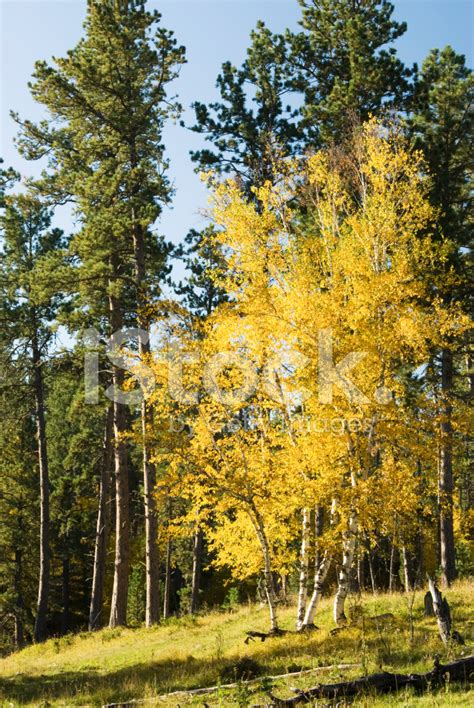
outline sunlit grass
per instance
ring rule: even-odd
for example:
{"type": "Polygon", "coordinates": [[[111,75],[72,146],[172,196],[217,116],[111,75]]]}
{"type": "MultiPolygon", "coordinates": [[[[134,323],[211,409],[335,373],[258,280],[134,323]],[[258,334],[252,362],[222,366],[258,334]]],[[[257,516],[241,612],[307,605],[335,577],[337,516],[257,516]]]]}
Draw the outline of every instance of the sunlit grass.
{"type": "MultiPolygon", "coordinates": [[[[460,655],[473,653],[474,627],[469,613],[474,603],[474,590],[468,583],[459,583],[448,592],[455,627],[465,636],[466,646],[444,647],[438,637],[436,623],[432,618],[423,618],[423,592],[415,595],[410,626],[410,601],[414,598],[402,594],[371,596],[350,599],[349,605],[362,604],[364,617],[393,612],[394,619],[378,625],[366,620],[332,635],[331,598],[323,601],[316,620],[320,629],[308,635],[290,635],[261,642],[244,643],[246,630],[266,630],[268,621],[266,607],[242,606],[231,612],[213,612],[202,616],[173,619],[156,628],[105,630],[54,639],[11,655],[0,662],[0,696],[6,705],[102,705],[106,703],[156,697],[172,691],[215,685],[232,679],[234,667],[246,657],[256,661],[262,675],[275,675],[322,666],[345,663],[358,663],[356,668],[323,672],[280,680],[272,689],[279,695],[290,695],[289,687],[307,687],[319,682],[331,682],[383,669],[401,672],[417,672],[431,669],[436,654],[443,661],[460,655]]],[[[473,694],[450,689],[449,697],[443,693],[417,698],[410,695],[378,699],[364,699],[354,705],[413,705],[420,706],[473,705],[473,694]]],[[[226,706],[262,703],[266,697],[257,683],[230,691],[223,690],[205,699],[208,704],[226,706]]],[[[294,606],[281,609],[282,626],[291,630],[294,625],[294,606]]],[[[160,702],[171,706],[192,701],[181,696],[160,702]]],[[[191,702],[203,705],[203,696],[191,702]]]]}

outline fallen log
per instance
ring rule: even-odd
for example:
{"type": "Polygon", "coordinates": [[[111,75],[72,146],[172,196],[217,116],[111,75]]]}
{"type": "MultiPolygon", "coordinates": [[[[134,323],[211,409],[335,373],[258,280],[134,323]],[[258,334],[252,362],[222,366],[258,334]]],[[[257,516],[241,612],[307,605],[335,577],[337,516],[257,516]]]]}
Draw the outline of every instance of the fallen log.
{"type": "Polygon", "coordinates": [[[281,629],[276,629],[267,633],[258,631],[247,631],[246,634],[247,636],[243,643],[247,644],[251,641],[255,641],[256,639],[260,639],[263,643],[266,639],[270,638],[283,636],[291,632],[281,629]]]}
{"type": "Polygon", "coordinates": [[[412,687],[418,692],[422,692],[429,687],[434,688],[442,686],[447,682],[459,682],[467,684],[474,679],[474,655],[443,665],[435,660],[433,670],[424,674],[394,674],[387,672],[381,672],[365,677],[333,684],[321,684],[305,691],[296,688],[297,695],[288,699],[282,699],[269,694],[272,700],[271,707],[277,708],[308,703],[320,698],[330,699],[351,697],[365,693],[373,693],[384,694],[398,691],[408,686],[412,687]]]}
{"type": "Polygon", "coordinates": [[[152,698],[138,699],[134,699],[126,703],[116,703],[104,704],[101,708],[122,708],[126,706],[142,705],[148,703],[156,703],[156,701],[166,701],[172,698],[203,695],[215,693],[222,690],[230,690],[242,685],[252,685],[257,684],[263,680],[272,681],[298,677],[309,674],[325,672],[335,670],[345,670],[360,667],[360,663],[347,663],[342,664],[314,667],[310,669],[303,669],[299,671],[276,675],[258,677],[248,680],[226,684],[225,683],[201,688],[175,691],[152,698]]]}

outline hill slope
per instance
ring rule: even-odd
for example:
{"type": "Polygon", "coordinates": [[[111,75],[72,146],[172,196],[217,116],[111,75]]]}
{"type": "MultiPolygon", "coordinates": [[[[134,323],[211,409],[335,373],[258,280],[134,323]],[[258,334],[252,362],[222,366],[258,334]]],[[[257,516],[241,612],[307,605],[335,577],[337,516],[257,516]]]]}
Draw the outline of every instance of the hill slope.
{"type": "MultiPolygon", "coordinates": [[[[474,588],[461,582],[446,593],[452,609],[454,625],[465,636],[466,646],[445,649],[438,638],[435,619],[423,618],[423,592],[415,594],[412,613],[409,608],[414,596],[396,595],[364,595],[356,604],[362,606],[364,619],[332,636],[331,599],[323,601],[317,619],[319,630],[307,635],[292,635],[244,644],[245,632],[250,629],[264,631],[267,627],[267,612],[265,607],[241,606],[230,612],[214,612],[202,616],[173,619],[154,629],[103,630],[94,634],[70,635],[28,648],[0,661],[0,697],[7,703],[18,705],[98,705],[135,699],[157,698],[145,704],[180,705],[192,702],[203,705],[203,697],[176,696],[158,697],[173,691],[226,683],[255,675],[272,676],[330,665],[357,664],[351,668],[316,671],[275,681],[273,691],[280,696],[289,695],[288,686],[308,687],[322,681],[327,683],[383,669],[405,672],[430,670],[436,653],[443,660],[457,655],[474,653],[474,627],[468,611],[474,606],[474,588]],[[393,613],[394,619],[375,622],[367,618],[384,613],[393,613]]],[[[208,704],[226,706],[263,703],[262,680],[248,685],[238,681],[239,685],[231,690],[222,689],[205,698],[208,704]]],[[[473,705],[473,692],[451,689],[450,695],[427,696],[407,702],[404,696],[365,701],[363,705],[473,705]]],[[[282,609],[282,625],[290,630],[294,625],[294,607],[282,609]]]]}

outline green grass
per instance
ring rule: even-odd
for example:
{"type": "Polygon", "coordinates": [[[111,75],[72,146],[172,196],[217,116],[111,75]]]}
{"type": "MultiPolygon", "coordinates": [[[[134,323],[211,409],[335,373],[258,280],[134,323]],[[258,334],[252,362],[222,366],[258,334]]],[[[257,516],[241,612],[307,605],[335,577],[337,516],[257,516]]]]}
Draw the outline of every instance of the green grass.
{"type": "MultiPolygon", "coordinates": [[[[423,593],[416,593],[413,609],[413,626],[411,631],[409,617],[409,598],[403,594],[374,596],[365,594],[361,600],[364,616],[392,612],[395,619],[379,627],[370,622],[348,627],[332,637],[331,598],[323,601],[316,620],[320,629],[308,635],[292,635],[244,644],[246,630],[267,630],[267,609],[259,606],[243,606],[232,612],[214,612],[202,616],[173,619],[156,628],[105,630],[92,634],[71,635],[27,648],[0,661],[0,698],[4,705],[98,706],[107,703],[157,697],[168,692],[218,684],[232,679],[234,667],[247,658],[257,662],[262,675],[269,676],[334,664],[359,663],[359,667],[348,670],[335,670],[283,679],[274,684],[272,690],[279,696],[291,696],[290,687],[306,688],[319,682],[331,682],[383,669],[401,672],[417,672],[431,669],[436,654],[442,661],[474,652],[474,626],[468,610],[474,606],[474,590],[466,583],[459,583],[446,593],[452,609],[454,625],[465,636],[466,646],[444,647],[438,637],[436,623],[432,618],[423,618],[423,593]]],[[[454,688],[416,698],[410,694],[383,698],[364,698],[354,704],[360,706],[469,706],[474,704],[474,691],[454,688]]],[[[260,683],[247,686],[243,683],[231,691],[222,688],[217,694],[198,698],[181,697],[149,702],[171,706],[184,704],[231,706],[265,704],[265,694],[260,683]]],[[[291,630],[294,625],[294,607],[281,609],[282,626],[291,630]]]]}

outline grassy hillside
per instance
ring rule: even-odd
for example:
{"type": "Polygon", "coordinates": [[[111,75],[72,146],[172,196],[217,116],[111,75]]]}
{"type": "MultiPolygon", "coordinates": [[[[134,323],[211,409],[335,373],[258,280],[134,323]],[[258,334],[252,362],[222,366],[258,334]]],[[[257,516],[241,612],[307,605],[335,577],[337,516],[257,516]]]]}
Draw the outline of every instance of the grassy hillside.
{"type": "MultiPolygon", "coordinates": [[[[165,693],[234,681],[240,674],[269,676],[335,664],[358,663],[354,668],[310,673],[276,681],[273,690],[278,696],[290,695],[289,686],[307,687],[322,682],[330,682],[375,671],[380,667],[401,672],[430,670],[435,654],[442,659],[474,652],[474,624],[470,615],[474,602],[474,589],[466,583],[460,583],[446,593],[452,609],[454,625],[465,636],[466,646],[445,649],[439,640],[435,620],[423,618],[423,592],[415,593],[412,613],[409,606],[414,596],[395,595],[363,596],[360,602],[365,618],[384,613],[393,613],[395,619],[377,623],[364,619],[332,636],[331,599],[324,600],[317,618],[318,630],[308,635],[292,635],[244,645],[245,631],[267,629],[267,608],[252,606],[240,607],[233,611],[212,613],[202,616],[173,619],[154,629],[104,630],[94,634],[71,635],[23,650],[0,661],[0,696],[5,705],[97,705],[134,699],[150,698],[146,703],[172,706],[193,703],[199,705],[241,706],[265,703],[266,679],[247,685],[241,682],[235,690],[222,689],[210,696],[157,698],[165,693]]],[[[428,706],[474,705],[474,692],[450,689],[448,697],[445,692],[417,698],[400,695],[396,698],[363,699],[357,705],[405,705],[428,706]]],[[[282,625],[289,629],[294,627],[294,607],[282,609],[282,625]]],[[[355,598],[348,604],[355,608],[355,598]]]]}

